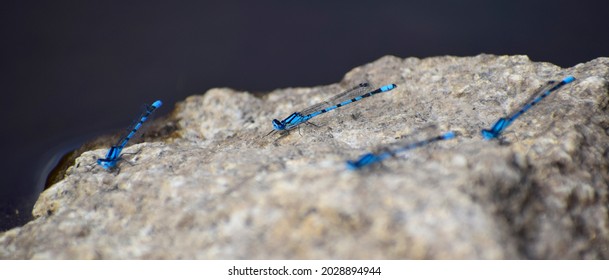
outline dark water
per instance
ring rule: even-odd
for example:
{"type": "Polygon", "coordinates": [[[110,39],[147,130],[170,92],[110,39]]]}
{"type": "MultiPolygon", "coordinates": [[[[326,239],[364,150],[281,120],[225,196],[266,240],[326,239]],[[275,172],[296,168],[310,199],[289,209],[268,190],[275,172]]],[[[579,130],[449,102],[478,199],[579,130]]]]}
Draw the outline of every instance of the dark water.
{"type": "Polygon", "coordinates": [[[314,85],[336,83],[349,69],[388,54],[404,57],[415,56],[498,54],[527,54],[534,61],[546,61],[567,67],[609,54],[608,17],[609,5],[607,1],[453,1],[446,3],[431,1],[385,1],[301,1],[294,4],[283,1],[186,1],[150,1],[39,1],[4,1],[0,13],[1,57],[0,80],[2,88],[2,147],[0,199],[0,231],[23,224],[30,218],[31,207],[41,190],[48,171],[61,155],[98,135],[127,126],[138,113],[141,105],[161,98],[165,104],[159,114],[168,113],[175,102],[213,87],[224,86],[252,91],[265,91],[281,87],[314,85]]]}

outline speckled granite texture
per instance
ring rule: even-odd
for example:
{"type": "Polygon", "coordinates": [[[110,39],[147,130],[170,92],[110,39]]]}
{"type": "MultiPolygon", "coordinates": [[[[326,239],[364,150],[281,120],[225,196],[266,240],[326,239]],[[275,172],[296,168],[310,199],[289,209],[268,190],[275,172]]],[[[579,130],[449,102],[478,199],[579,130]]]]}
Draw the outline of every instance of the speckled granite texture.
{"type": "Polygon", "coordinates": [[[172,137],[130,146],[125,152],[141,151],[136,156],[124,157],[135,164],[120,163],[120,172],[110,173],[90,165],[107,150],[85,151],[67,171],[65,178],[42,193],[34,209],[35,220],[23,226],[0,234],[0,258],[7,259],[284,259],[609,259],[608,191],[609,183],[609,58],[600,58],[565,69],[546,63],[532,62],[525,56],[480,55],[473,57],[400,58],[388,56],[350,71],[340,83],[312,88],[288,88],[275,90],[262,98],[229,89],[212,89],[203,95],[192,96],[177,104],[173,114],[155,126],[178,126],[172,137]],[[399,88],[314,118],[316,126],[305,125],[276,142],[277,136],[262,137],[272,129],[272,118],[285,119],[290,113],[325,99],[365,80],[378,86],[395,82],[399,88]],[[461,133],[461,138],[435,143],[385,161],[382,166],[355,172],[347,171],[344,163],[377,146],[395,142],[397,138],[432,124],[461,133]],[[517,108],[549,79],[562,79],[569,74],[578,79],[548,97],[516,121],[505,132],[505,143],[481,140],[480,129],[489,127],[500,117],[517,108]]]}

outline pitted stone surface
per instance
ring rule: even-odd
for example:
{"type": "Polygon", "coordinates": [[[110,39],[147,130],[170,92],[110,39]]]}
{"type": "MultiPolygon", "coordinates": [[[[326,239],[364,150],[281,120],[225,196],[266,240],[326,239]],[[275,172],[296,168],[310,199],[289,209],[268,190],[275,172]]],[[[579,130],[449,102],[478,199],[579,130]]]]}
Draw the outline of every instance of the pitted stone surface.
{"type": "Polygon", "coordinates": [[[261,99],[249,93],[225,89],[212,89],[203,95],[192,96],[177,104],[171,117],[161,120],[178,124],[173,138],[128,146],[126,152],[142,151],[128,158],[134,165],[121,163],[118,174],[89,167],[105,150],[85,151],[67,171],[65,178],[42,193],[34,209],[35,221],[0,234],[0,258],[15,259],[328,259],[609,259],[608,193],[609,181],[609,58],[601,58],[566,69],[547,63],[532,62],[525,56],[480,55],[473,57],[400,58],[388,56],[350,71],[340,83],[312,88],[277,89],[261,99]],[[283,119],[291,113],[321,101],[365,80],[379,86],[394,82],[399,88],[313,118],[314,125],[304,125],[275,142],[278,135],[264,137],[272,128],[271,119],[283,119]],[[457,139],[435,143],[385,161],[383,165],[358,172],[347,171],[344,163],[380,145],[395,143],[400,137],[432,124],[461,133],[457,139]],[[554,93],[515,121],[505,132],[505,144],[483,140],[479,132],[524,103],[544,82],[569,75],[578,79],[554,93]]]}

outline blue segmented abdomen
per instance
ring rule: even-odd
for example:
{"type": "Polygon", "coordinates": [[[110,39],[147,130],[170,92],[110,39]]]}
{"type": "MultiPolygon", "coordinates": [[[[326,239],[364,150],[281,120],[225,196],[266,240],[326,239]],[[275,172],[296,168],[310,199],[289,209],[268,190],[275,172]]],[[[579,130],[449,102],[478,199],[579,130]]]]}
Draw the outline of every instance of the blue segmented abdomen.
{"type": "Polygon", "coordinates": [[[358,96],[352,98],[341,102],[337,104],[313,113],[309,114],[310,118],[309,119],[313,117],[330,111],[344,106],[363,99],[367,97],[371,96],[377,93],[384,92],[391,90],[397,87],[395,84],[389,84],[391,85],[386,85],[374,91],[366,93],[362,95],[358,96]]]}
{"type": "Polygon", "coordinates": [[[373,164],[381,161],[398,153],[417,148],[427,145],[433,142],[452,139],[456,137],[457,133],[450,131],[443,134],[431,138],[416,142],[405,145],[400,148],[392,150],[387,150],[383,152],[375,154],[373,153],[368,153],[361,156],[358,160],[354,161],[348,160],[347,163],[347,168],[351,170],[359,169],[373,164]]]}
{"type": "Polygon", "coordinates": [[[504,130],[515,120],[553,92],[557,90],[563,86],[574,81],[576,79],[572,76],[566,76],[561,82],[557,83],[554,81],[549,81],[545,87],[540,91],[535,94],[533,100],[527,103],[515,112],[504,118],[505,117],[500,118],[493,126],[491,129],[482,129],[481,132],[482,135],[485,140],[490,140],[499,137],[504,130]],[[549,88],[549,86],[553,86],[549,88]]]}
{"type": "MultiPolygon", "coordinates": [[[[301,112],[306,112],[306,116],[297,112],[292,114],[283,120],[281,121],[274,119],[273,122],[273,129],[278,131],[291,129],[309,120],[314,117],[349,104],[380,92],[385,92],[393,89],[397,87],[395,84],[388,84],[376,90],[366,93],[362,95],[353,97],[331,106],[318,110],[317,108],[324,104],[332,104],[327,101],[311,106],[317,110],[312,112],[307,109],[301,112]]],[[[364,90],[370,85],[367,83],[361,83],[360,85],[344,93],[337,95],[336,100],[354,95],[360,94],[360,91],[364,90]]],[[[333,103],[335,100],[332,99],[333,103]]]]}
{"type": "Polygon", "coordinates": [[[102,159],[98,159],[97,163],[106,169],[114,167],[119,159],[123,148],[125,147],[128,142],[142,126],[145,121],[147,121],[148,117],[157,109],[162,106],[163,103],[159,100],[157,100],[147,107],[145,112],[141,115],[136,123],[129,129],[129,133],[124,137],[119,140],[117,145],[111,147],[107,153],[106,158],[102,159]]]}

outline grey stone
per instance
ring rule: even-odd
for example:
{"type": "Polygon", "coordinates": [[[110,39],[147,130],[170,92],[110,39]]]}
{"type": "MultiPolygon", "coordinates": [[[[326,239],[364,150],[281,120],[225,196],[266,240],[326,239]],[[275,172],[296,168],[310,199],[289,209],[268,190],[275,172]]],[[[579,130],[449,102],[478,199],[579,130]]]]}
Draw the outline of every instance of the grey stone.
{"type": "Polygon", "coordinates": [[[609,181],[609,58],[600,58],[566,69],[547,63],[532,62],[525,56],[480,55],[473,57],[400,58],[389,56],[351,70],[339,84],[309,88],[288,88],[275,90],[262,98],[225,88],[215,89],[178,103],[172,115],[154,124],[162,129],[164,124],[178,126],[173,134],[128,147],[125,152],[141,151],[120,163],[120,172],[108,173],[92,163],[106,152],[105,148],[83,152],[67,170],[64,178],[42,193],[33,211],[36,219],[23,226],[0,234],[0,258],[11,259],[285,259],[605,259],[609,257],[608,193],[609,181]],[[397,88],[314,118],[314,125],[304,125],[277,141],[278,135],[262,137],[272,129],[271,120],[285,118],[291,113],[325,99],[364,80],[377,84],[397,83],[397,88]],[[384,161],[383,165],[355,172],[346,170],[345,162],[377,147],[399,141],[400,137],[432,124],[462,133],[460,138],[435,143],[384,161]],[[505,132],[506,144],[482,140],[479,132],[524,103],[546,80],[563,78],[571,74],[578,79],[554,93],[515,121],[505,132]]]}

